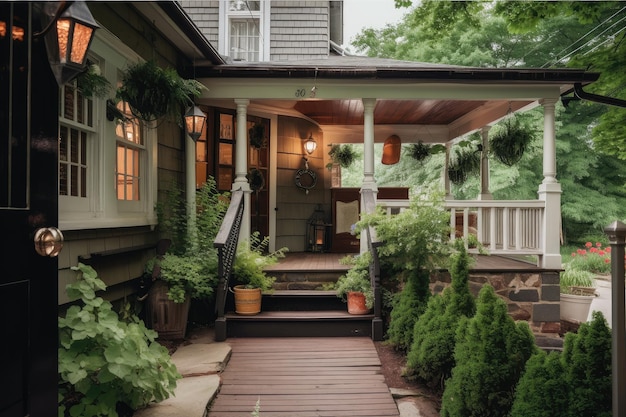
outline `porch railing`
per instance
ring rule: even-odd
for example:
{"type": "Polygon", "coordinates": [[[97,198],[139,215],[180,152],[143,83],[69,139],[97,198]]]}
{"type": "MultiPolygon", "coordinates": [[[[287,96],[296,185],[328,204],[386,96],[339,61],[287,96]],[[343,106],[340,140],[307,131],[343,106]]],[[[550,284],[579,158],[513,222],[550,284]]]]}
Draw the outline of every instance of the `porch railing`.
{"type": "MultiPolygon", "coordinates": [[[[458,237],[468,238],[472,234],[492,254],[529,255],[543,255],[543,227],[545,212],[545,201],[538,200],[446,200],[443,205],[450,213],[451,239],[458,237]]],[[[388,215],[399,213],[409,207],[409,200],[378,200],[377,205],[382,206],[388,215]]]]}
{"type": "Polygon", "coordinates": [[[232,193],[230,204],[214,242],[214,246],[218,251],[218,286],[216,290],[216,310],[217,316],[215,326],[215,335],[216,341],[222,341],[226,340],[227,334],[227,326],[225,314],[225,304],[229,286],[229,282],[235,258],[244,209],[243,190],[237,190],[232,193]]]}
{"type": "MultiPolygon", "coordinates": [[[[375,232],[372,227],[367,227],[366,234],[367,246],[372,258],[369,268],[370,281],[374,297],[374,303],[373,307],[374,313],[374,317],[372,320],[372,334],[371,336],[374,341],[383,341],[382,303],[382,292],[380,284],[380,263],[378,255],[378,247],[382,243],[375,240],[375,232]]],[[[365,213],[373,213],[376,208],[376,201],[372,190],[362,190],[363,205],[365,213]]]]}

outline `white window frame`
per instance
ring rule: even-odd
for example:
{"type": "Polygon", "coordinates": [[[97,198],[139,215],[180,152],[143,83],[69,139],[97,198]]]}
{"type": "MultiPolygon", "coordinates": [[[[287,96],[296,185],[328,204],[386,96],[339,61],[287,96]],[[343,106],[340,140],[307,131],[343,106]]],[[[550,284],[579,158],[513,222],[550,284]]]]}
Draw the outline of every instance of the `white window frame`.
{"type": "MultiPolygon", "coordinates": [[[[94,118],[93,129],[88,138],[87,160],[88,164],[87,182],[88,188],[86,201],[78,205],[63,196],[59,196],[59,226],[61,230],[77,230],[156,225],[157,219],[155,209],[157,190],[157,129],[153,126],[143,125],[145,154],[142,159],[140,177],[140,201],[125,201],[117,199],[116,176],[117,137],[115,132],[116,122],[107,120],[106,113],[106,98],[94,98],[94,118]]],[[[107,78],[112,87],[109,93],[109,98],[113,99],[120,72],[126,69],[130,64],[142,61],[142,58],[106,29],[102,28],[97,31],[90,49],[92,55],[100,62],[101,75],[107,78]]],[[[69,124],[63,120],[64,126],[69,124]]]]}
{"type": "Polygon", "coordinates": [[[229,0],[220,0],[219,5],[219,19],[218,26],[219,30],[218,47],[219,52],[224,55],[230,56],[230,20],[257,18],[259,23],[259,62],[270,61],[270,12],[271,4],[270,0],[260,0],[260,11],[229,11],[229,0]]]}

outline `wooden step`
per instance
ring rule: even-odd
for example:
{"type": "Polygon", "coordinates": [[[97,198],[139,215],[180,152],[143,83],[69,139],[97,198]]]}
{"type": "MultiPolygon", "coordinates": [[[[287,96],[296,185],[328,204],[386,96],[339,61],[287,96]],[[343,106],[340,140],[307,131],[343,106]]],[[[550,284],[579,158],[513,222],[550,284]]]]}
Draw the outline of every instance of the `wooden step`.
{"type": "Polygon", "coordinates": [[[337,297],[335,291],[311,290],[275,290],[275,291],[263,294],[262,307],[263,311],[304,311],[308,310],[312,311],[327,310],[346,310],[346,305],[341,298],[337,297]]]}
{"type": "Polygon", "coordinates": [[[342,310],[298,311],[263,311],[256,315],[249,316],[232,313],[226,314],[228,337],[336,337],[359,336],[371,336],[373,315],[352,315],[348,313],[346,308],[342,310]]]}

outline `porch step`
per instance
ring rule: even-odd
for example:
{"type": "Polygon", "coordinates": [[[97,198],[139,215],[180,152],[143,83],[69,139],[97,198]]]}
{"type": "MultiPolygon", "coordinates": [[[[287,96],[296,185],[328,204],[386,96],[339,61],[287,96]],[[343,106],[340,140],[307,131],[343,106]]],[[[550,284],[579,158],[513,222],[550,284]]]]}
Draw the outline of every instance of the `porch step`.
{"type": "Polygon", "coordinates": [[[239,315],[232,311],[226,314],[227,326],[227,337],[335,337],[358,336],[371,336],[373,315],[353,315],[348,313],[346,304],[332,291],[300,290],[277,290],[271,293],[263,294],[261,313],[254,315],[239,315]]]}
{"type": "Polygon", "coordinates": [[[270,270],[265,272],[270,276],[273,276],[276,280],[273,286],[274,290],[324,290],[335,284],[340,276],[347,272],[343,270],[305,271],[300,270],[294,271],[274,271],[270,270]]]}
{"type": "Polygon", "coordinates": [[[351,315],[346,311],[329,310],[325,311],[263,311],[257,315],[251,316],[244,316],[233,313],[226,314],[227,325],[227,337],[337,337],[360,336],[371,336],[371,331],[373,315],[351,315]]]}

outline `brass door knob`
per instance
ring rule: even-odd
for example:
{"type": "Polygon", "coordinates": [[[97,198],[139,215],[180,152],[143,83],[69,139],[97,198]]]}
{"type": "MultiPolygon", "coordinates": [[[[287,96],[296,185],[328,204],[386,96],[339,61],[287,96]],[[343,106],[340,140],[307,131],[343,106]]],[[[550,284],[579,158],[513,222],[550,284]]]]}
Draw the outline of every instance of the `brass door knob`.
{"type": "Polygon", "coordinates": [[[36,231],[34,237],[35,249],[38,254],[45,257],[57,257],[63,247],[64,239],[62,232],[57,227],[50,227],[48,228],[41,228],[36,231]]]}

